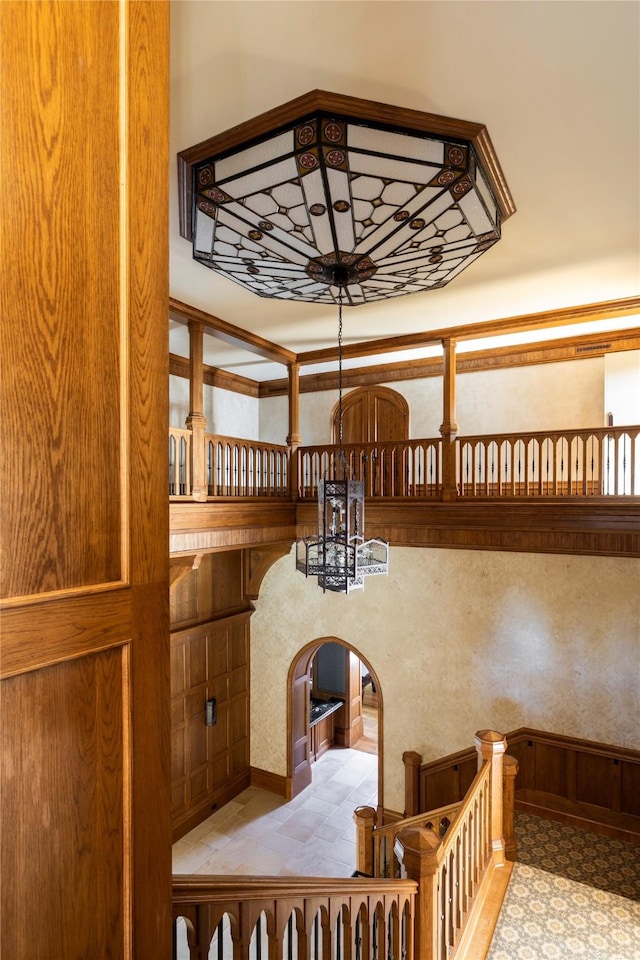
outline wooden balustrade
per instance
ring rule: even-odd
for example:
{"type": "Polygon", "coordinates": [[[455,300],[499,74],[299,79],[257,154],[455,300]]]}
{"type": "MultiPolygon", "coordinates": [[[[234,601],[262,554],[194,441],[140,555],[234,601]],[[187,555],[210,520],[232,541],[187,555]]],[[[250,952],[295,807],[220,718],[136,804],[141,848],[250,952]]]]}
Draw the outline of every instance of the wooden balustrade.
{"type": "Polygon", "coordinates": [[[179,497],[190,498],[192,490],[191,471],[191,448],[192,430],[170,427],[169,432],[169,493],[171,497],[179,497]]]}
{"type": "Polygon", "coordinates": [[[205,457],[208,495],[214,497],[289,497],[288,475],[289,467],[289,448],[283,445],[277,445],[213,434],[205,434],[205,457]]]}
{"type": "MultiPolygon", "coordinates": [[[[347,444],[343,445],[347,474],[352,479],[365,481],[365,497],[439,497],[441,489],[441,438],[390,442],[347,444]]],[[[335,446],[306,446],[297,449],[298,499],[317,497],[318,481],[326,477],[340,475],[338,459],[339,448],[335,446]]]]}
{"type": "Polygon", "coordinates": [[[458,441],[458,491],[464,497],[636,495],[640,494],[640,426],[627,427],[462,437],[458,441]]]}
{"type": "MultiPolygon", "coordinates": [[[[484,907],[489,888],[495,881],[494,870],[506,864],[505,849],[509,849],[510,859],[515,859],[515,840],[513,836],[514,779],[518,762],[504,756],[506,741],[502,735],[491,731],[480,731],[475,737],[475,762],[477,771],[465,796],[461,801],[378,827],[376,811],[368,806],[355,810],[357,837],[358,870],[384,877],[406,876],[419,882],[416,908],[416,955],[423,960],[445,960],[453,955],[465,936],[469,938],[484,907]]],[[[498,910],[510,872],[509,866],[498,883],[501,893],[492,909],[498,910]]],[[[419,766],[411,761],[419,754],[404,753],[405,765],[415,774],[419,766]]]]}
{"type": "Polygon", "coordinates": [[[384,881],[366,878],[328,879],[324,878],[264,877],[173,876],[173,915],[176,928],[174,959],[202,960],[214,955],[221,960],[268,960],[285,957],[296,960],[413,960],[414,913],[417,884],[411,880],[384,881]]]}
{"type": "MultiPolygon", "coordinates": [[[[443,499],[445,489],[463,498],[640,496],[640,425],[627,427],[458,437],[455,441],[455,455],[443,462],[441,438],[343,445],[347,476],[364,481],[366,498],[408,498],[416,500],[443,499]]],[[[320,479],[340,474],[339,449],[336,445],[301,446],[292,452],[288,446],[205,433],[204,484],[208,497],[293,497],[301,500],[316,499],[320,479]]],[[[169,496],[191,498],[194,484],[192,430],[169,428],[169,496]]]]}

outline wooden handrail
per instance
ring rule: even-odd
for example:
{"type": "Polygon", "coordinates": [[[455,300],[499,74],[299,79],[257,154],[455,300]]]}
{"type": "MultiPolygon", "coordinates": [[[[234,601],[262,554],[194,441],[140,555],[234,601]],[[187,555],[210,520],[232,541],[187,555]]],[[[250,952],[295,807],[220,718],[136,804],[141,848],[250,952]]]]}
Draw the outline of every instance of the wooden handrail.
{"type": "Polygon", "coordinates": [[[357,829],[364,828],[363,843],[358,845],[357,870],[364,872],[369,872],[378,877],[400,877],[400,863],[394,853],[395,838],[402,829],[419,827],[425,829],[432,829],[442,838],[446,833],[459,810],[462,802],[457,802],[423,813],[384,825],[376,825],[376,813],[374,808],[360,807],[353,813],[357,829]]]}

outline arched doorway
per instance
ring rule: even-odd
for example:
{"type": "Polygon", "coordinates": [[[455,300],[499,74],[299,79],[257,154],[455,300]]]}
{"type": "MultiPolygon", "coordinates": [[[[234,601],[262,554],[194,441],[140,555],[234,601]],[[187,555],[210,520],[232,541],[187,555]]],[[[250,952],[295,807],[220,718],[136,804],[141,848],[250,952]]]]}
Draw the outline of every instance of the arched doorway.
{"type": "MultiPolygon", "coordinates": [[[[375,386],[358,388],[346,394],[342,402],[342,440],[344,444],[367,444],[367,469],[371,472],[369,488],[375,497],[384,494],[403,495],[408,481],[407,468],[401,459],[395,460],[395,451],[385,448],[384,444],[407,440],[409,436],[409,406],[405,398],[398,392],[386,387],[375,386]]],[[[339,442],[340,408],[339,402],[332,412],[332,433],[333,443],[339,442]]]]}
{"type": "MultiPolygon", "coordinates": [[[[312,773],[310,731],[311,681],[311,666],[321,647],[325,645],[336,645],[343,648],[350,657],[351,669],[358,670],[358,688],[362,697],[362,680],[360,672],[360,664],[364,665],[377,694],[378,809],[383,809],[383,705],[382,692],[378,678],[371,664],[358,650],[338,637],[322,637],[310,642],[297,653],[289,668],[287,684],[288,715],[287,730],[287,799],[292,799],[312,782],[312,773]]],[[[357,736],[358,727],[357,716],[349,721],[347,737],[357,736]]],[[[360,731],[362,722],[360,718],[360,731]]]]}
{"type": "MultiPolygon", "coordinates": [[[[358,388],[349,392],[343,397],[342,408],[343,443],[368,443],[403,440],[409,437],[409,407],[405,398],[398,392],[386,387],[377,386],[358,388]]],[[[335,406],[332,416],[332,431],[334,444],[338,441],[339,418],[339,405],[335,406]]]]}

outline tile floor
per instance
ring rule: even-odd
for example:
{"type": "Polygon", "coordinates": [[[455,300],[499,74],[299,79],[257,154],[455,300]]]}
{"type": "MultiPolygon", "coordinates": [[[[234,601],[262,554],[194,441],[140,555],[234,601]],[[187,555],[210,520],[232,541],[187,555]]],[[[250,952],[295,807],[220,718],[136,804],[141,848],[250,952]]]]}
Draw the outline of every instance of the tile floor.
{"type": "Polygon", "coordinates": [[[253,787],[247,789],[173,845],[173,873],[180,874],[287,875],[349,877],[355,869],[355,828],[353,813],[356,807],[363,805],[377,806],[377,756],[355,749],[335,748],[326,752],[313,766],[313,783],[289,803],[272,793],[253,787]]]}

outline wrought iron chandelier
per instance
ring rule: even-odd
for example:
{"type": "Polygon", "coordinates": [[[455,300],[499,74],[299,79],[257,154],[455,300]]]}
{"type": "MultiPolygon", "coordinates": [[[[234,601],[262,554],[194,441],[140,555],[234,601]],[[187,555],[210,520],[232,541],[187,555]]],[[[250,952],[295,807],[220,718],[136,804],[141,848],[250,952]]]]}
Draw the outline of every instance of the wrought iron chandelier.
{"type": "Polygon", "coordinates": [[[364,481],[348,478],[342,442],[342,308],[443,287],[499,240],[502,222],[516,210],[486,130],[482,125],[315,90],[265,114],[188,149],[178,155],[181,234],[192,241],[194,259],[261,296],[339,305],[339,448],[336,475],[319,482],[317,535],[298,541],[296,563],[303,574],[317,576],[321,589],[347,593],[364,585],[364,577],[388,571],[388,545],[382,540],[366,539],[364,531],[364,481]]]}
{"type": "Polygon", "coordinates": [[[338,450],[333,478],[320,480],[318,486],[318,535],[299,539],[296,546],[296,568],[306,576],[316,576],[323,591],[346,593],[363,588],[365,576],[388,574],[388,545],[384,540],[373,538],[367,539],[364,532],[364,512],[365,508],[364,481],[350,478],[343,446],[342,373],[342,284],[336,281],[338,288],[338,355],[339,367],[338,450]]]}

